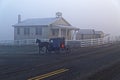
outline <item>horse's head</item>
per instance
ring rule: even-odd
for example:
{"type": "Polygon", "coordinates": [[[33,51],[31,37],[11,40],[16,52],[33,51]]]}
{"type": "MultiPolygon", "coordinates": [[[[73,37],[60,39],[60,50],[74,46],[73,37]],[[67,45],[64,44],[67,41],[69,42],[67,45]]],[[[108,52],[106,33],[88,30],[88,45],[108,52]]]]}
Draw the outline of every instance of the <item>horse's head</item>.
{"type": "Polygon", "coordinates": [[[36,43],[41,43],[41,40],[37,39],[36,38],[36,43]]]}

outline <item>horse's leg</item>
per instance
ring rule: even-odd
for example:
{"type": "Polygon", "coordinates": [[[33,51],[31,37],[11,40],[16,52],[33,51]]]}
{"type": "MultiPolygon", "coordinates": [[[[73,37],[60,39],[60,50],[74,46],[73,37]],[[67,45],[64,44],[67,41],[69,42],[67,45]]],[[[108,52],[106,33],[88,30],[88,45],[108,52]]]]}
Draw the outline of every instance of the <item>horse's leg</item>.
{"type": "Polygon", "coordinates": [[[40,46],[38,46],[39,48],[39,55],[40,53],[40,46]]]}

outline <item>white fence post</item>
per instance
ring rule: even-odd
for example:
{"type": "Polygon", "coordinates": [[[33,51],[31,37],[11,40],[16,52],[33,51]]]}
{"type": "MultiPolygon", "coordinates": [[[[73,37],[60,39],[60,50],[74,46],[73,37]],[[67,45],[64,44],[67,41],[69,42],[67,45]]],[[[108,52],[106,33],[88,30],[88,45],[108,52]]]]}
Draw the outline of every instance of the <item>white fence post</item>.
{"type": "MultiPolygon", "coordinates": [[[[75,40],[66,40],[66,45],[69,45],[73,47],[86,47],[93,46],[97,46],[108,43],[107,41],[108,41],[106,37],[106,39],[102,38],[99,38],[95,39],[89,39],[75,40]]],[[[0,45],[32,45],[36,44],[35,41],[37,40],[33,39],[27,39],[25,40],[2,40],[0,41],[0,45]]],[[[44,42],[45,41],[49,42],[48,41],[50,40],[46,39],[42,39],[40,40],[44,42]]],[[[116,40],[120,40],[120,36],[119,38],[116,40]]],[[[112,40],[113,39],[110,40],[111,42],[112,40]]],[[[115,40],[113,40],[113,41],[114,41],[115,40]]]]}

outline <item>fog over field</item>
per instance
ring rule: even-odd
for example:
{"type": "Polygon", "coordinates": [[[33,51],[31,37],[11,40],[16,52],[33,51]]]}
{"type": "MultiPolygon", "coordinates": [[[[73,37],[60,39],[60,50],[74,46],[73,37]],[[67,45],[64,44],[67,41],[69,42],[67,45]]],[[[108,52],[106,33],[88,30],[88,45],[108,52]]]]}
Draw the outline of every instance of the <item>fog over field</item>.
{"type": "Polygon", "coordinates": [[[92,29],[101,30],[105,32],[105,33],[109,33],[112,35],[120,35],[120,0],[0,0],[0,40],[12,40],[13,38],[14,28],[11,26],[17,23],[17,15],[20,14],[21,14],[22,20],[24,20],[28,18],[42,18],[51,17],[55,17],[55,13],[58,12],[58,11],[63,13],[63,17],[70,23],[74,26],[83,29],[88,29],[86,28],[92,29]]]}

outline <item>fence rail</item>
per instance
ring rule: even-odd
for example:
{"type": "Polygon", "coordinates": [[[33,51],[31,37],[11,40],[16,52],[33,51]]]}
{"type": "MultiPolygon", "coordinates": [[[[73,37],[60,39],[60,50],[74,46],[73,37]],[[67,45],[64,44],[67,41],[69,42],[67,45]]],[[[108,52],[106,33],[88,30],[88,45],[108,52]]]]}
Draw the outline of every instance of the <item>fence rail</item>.
{"type": "MultiPolygon", "coordinates": [[[[32,45],[36,44],[36,39],[26,39],[24,40],[2,40],[0,41],[0,45],[32,45]]],[[[49,41],[47,39],[43,39],[40,41],[44,42],[45,41],[49,41]]]]}
{"type": "MultiPolygon", "coordinates": [[[[110,40],[112,41],[102,38],[97,38],[99,39],[90,39],[76,40],[66,40],[66,44],[71,46],[74,47],[82,47],[95,46],[104,44],[109,43],[114,41],[110,40]]],[[[24,40],[2,40],[0,41],[0,45],[35,45],[36,44],[36,40],[34,39],[28,39],[24,40]]],[[[40,40],[44,42],[45,41],[49,41],[47,39],[44,39],[40,40]]]]}
{"type": "Polygon", "coordinates": [[[93,46],[100,45],[104,44],[103,39],[101,38],[97,39],[91,39],[77,40],[70,40],[66,41],[68,45],[72,46],[73,47],[84,47],[93,46]]]}

